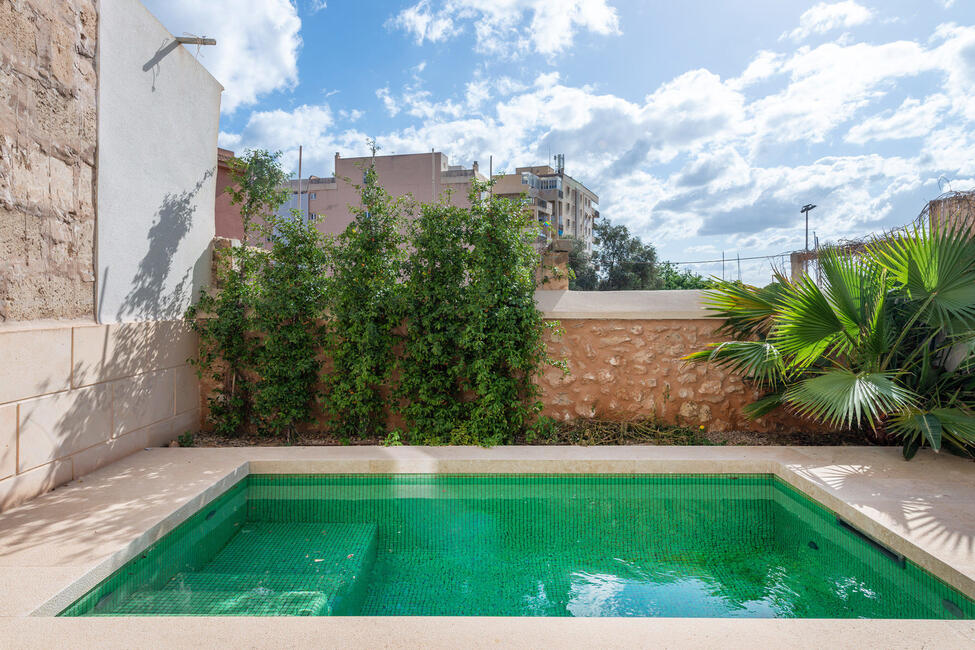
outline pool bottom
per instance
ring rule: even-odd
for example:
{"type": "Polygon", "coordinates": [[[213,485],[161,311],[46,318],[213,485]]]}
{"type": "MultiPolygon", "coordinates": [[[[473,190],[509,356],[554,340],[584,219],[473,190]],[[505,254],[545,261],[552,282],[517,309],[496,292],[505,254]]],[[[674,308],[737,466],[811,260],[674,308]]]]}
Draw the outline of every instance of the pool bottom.
{"type": "Polygon", "coordinates": [[[831,618],[973,618],[973,602],[909,562],[896,561],[840,524],[832,513],[770,475],[250,475],[66,610],[61,615],[278,615],[615,616],[831,618]]]}

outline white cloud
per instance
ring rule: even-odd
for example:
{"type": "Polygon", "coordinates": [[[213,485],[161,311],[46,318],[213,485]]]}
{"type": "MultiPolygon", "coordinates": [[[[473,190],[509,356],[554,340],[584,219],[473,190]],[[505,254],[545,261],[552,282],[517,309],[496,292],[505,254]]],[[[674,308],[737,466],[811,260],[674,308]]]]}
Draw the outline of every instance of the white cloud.
{"type": "Polygon", "coordinates": [[[387,22],[388,26],[400,29],[412,35],[416,40],[417,44],[421,44],[425,41],[436,42],[444,40],[453,35],[454,25],[451,16],[445,12],[435,12],[431,9],[429,0],[422,0],[416,4],[403,10],[387,22]]]}
{"type": "Polygon", "coordinates": [[[395,117],[399,111],[399,106],[392,96],[388,87],[384,87],[376,90],[376,97],[382,101],[384,107],[389,115],[395,117]]]}
{"type": "Polygon", "coordinates": [[[745,70],[739,77],[732,81],[732,85],[736,88],[740,89],[765,80],[780,72],[784,55],[767,50],[763,50],[756,55],[745,70]]]}
{"type": "Polygon", "coordinates": [[[430,0],[422,0],[401,11],[386,22],[389,27],[402,30],[413,36],[418,44],[442,41],[460,34],[467,25],[474,30],[477,50],[482,53],[509,58],[532,51],[547,56],[554,56],[571,47],[576,33],[583,30],[602,35],[620,34],[618,12],[604,0],[472,0],[443,0],[435,7],[430,0]]]}
{"type": "MultiPolygon", "coordinates": [[[[312,174],[322,176],[332,172],[334,152],[340,151],[346,154],[364,155],[368,150],[365,134],[355,129],[341,127],[336,121],[332,111],[328,105],[302,105],[290,111],[279,110],[257,111],[252,113],[243,129],[238,133],[220,132],[219,146],[239,151],[248,148],[263,148],[273,151],[283,151],[282,162],[285,168],[294,171],[297,167],[299,144],[303,149],[303,169],[312,174]]],[[[340,111],[339,117],[351,124],[355,116],[348,115],[344,117],[340,111]]]]}
{"type": "Polygon", "coordinates": [[[364,111],[356,109],[346,110],[342,108],[339,112],[339,117],[343,120],[349,122],[349,123],[357,121],[364,115],[364,111]]]}
{"type": "Polygon", "coordinates": [[[839,28],[847,28],[870,22],[874,12],[852,0],[844,0],[836,3],[821,2],[804,12],[800,17],[799,26],[790,32],[783,34],[780,39],[790,38],[799,42],[813,34],[821,34],[839,28]]]}
{"type": "Polygon", "coordinates": [[[891,140],[925,136],[931,132],[941,120],[941,116],[950,103],[944,94],[936,94],[926,98],[923,102],[913,98],[908,98],[895,110],[871,117],[853,126],[845,136],[845,140],[857,144],[862,144],[871,141],[891,140]]]}
{"type": "MultiPolygon", "coordinates": [[[[920,208],[918,197],[938,194],[937,177],[975,178],[975,110],[969,98],[975,94],[975,27],[939,26],[929,40],[873,43],[830,43],[783,52],[760,51],[737,77],[723,79],[707,69],[689,70],[658,86],[641,99],[625,98],[587,86],[571,86],[556,71],[519,78],[487,76],[482,70],[452,96],[436,96],[424,88],[418,72],[399,89],[382,88],[375,93],[388,112],[408,125],[374,134],[386,153],[444,150],[455,163],[485,162],[493,154],[496,169],[543,163],[554,153],[566,153],[569,172],[600,194],[600,212],[672,252],[719,251],[735,245],[748,252],[778,252],[803,245],[798,210],[804,201],[818,203],[814,228],[822,240],[851,237],[910,221],[920,208]],[[918,137],[920,145],[899,155],[873,150],[877,141],[918,137]],[[900,87],[909,77],[930,88],[917,98],[905,97],[900,87]]],[[[305,105],[292,111],[255,114],[240,133],[221,133],[221,143],[285,149],[291,160],[301,142],[316,174],[329,173],[334,150],[349,155],[365,153],[365,133],[351,127],[355,115],[305,105]]],[[[768,262],[742,263],[748,274],[766,268],[768,262]]]]}
{"type": "Polygon", "coordinates": [[[828,43],[812,49],[804,46],[782,63],[779,71],[789,75],[789,82],[783,90],[758,99],[749,106],[756,145],[801,141],[820,142],[836,127],[852,118],[857,111],[885,95],[897,80],[937,69],[938,65],[925,48],[911,41],[897,41],[878,45],[861,43],[845,46],[828,43]]]}
{"type": "Polygon", "coordinates": [[[217,46],[205,46],[200,49],[199,60],[225,88],[222,98],[222,112],[233,113],[238,107],[253,104],[263,95],[272,91],[293,88],[298,80],[297,57],[302,42],[299,34],[301,26],[295,5],[289,0],[209,0],[203,3],[196,0],[145,0],[146,7],[176,36],[187,32],[217,39],[217,46]]]}
{"type": "Polygon", "coordinates": [[[327,8],[327,0],[311,0],[309,7],[310,13],[314,14],[327,8]]]}

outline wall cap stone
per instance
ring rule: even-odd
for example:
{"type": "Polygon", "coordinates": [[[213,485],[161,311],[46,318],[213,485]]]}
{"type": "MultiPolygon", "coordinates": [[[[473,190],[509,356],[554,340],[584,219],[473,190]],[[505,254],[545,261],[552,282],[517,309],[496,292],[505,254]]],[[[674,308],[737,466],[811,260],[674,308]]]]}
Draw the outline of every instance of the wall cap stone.
{"type": "Polygon", "coordinates": [[[704,291],[700,290],[611,291],[563,291],[537,290],[535,294],[536,304],[546,319],[683,319],[691,320],[713,318],[703,305],[704,291]]]}

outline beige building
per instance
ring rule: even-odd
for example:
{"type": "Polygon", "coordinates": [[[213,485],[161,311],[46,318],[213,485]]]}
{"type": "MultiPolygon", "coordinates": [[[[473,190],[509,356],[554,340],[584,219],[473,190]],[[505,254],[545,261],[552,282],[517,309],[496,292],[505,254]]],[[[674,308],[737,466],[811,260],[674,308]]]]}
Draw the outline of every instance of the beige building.
{"type": "MultiPolygon", "coordinates": [[[[469,207],[468,195],[473,178],[486,182],[487,177],[481,174],[476,160],[469,169],[461,165],[450,165],[447,156],[442,151],[418,154],[403,154],[376,156],[374,160],[379,183],[393,198],[410,194],[418,202],[429,203],[448,197],[451,203],[464,207],[469,207]]],[[[373,161],[373,157],[359,157],[343,158],[336,152],[334,165],[335,175],[331,177],[311,177],[301,180],[301,210],[323,217],[319,227],[326,233],[342,233],[354,218],[348,206],[360,206],[360,196],[355,186],[362,183],[364,171],[373,161]]],[[[299,208],[299,180],[292,180],[293,200],[284,209],[299,208]]]]}
{"type": "Polygon", "coordinates": [[[578,181],[565,173],[560,156],[558,168],[544,165],[515,168],[515,173],[495,176],[494,194],[514,198],[526,196],[534,215],[540,224],[550,224],[543,229],[546,239],[571,237],[583,241],[588,251],[592,250],[594,220],[599,217],[598,196],[578,181]]]}

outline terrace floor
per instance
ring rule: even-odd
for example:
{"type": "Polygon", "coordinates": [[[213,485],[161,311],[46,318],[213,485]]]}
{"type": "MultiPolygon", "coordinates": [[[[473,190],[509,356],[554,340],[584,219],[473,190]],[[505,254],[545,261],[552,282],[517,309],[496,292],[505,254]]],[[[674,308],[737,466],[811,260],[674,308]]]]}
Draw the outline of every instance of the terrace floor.
{"type": "Polygon", "coordinates": [[[577,473],[774,473],[874,537],[968,595],[975,595],[975,462],[924,452],[910,462],[901,460],[899,449],[858,447],[626,447],[501,447],[490,449],[462,447],[352,447],[177,449],[146,449],[0,515],[0,635],[10,647],[51,646],[70,639],[72,647],[134,647],[162,642],[171,647],[286,645],[292,647],[345,646],[376,647],[590,646],[595,647],[753,647],[787,645],[791,647],[975,647],[975,621],[708,619],[609,619],[385,618],[365,620],[359,617],[310,619],[184,618],[175,626],[167,618],[50,618],[247,473],[577,473]]]}

